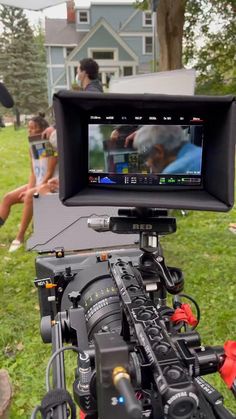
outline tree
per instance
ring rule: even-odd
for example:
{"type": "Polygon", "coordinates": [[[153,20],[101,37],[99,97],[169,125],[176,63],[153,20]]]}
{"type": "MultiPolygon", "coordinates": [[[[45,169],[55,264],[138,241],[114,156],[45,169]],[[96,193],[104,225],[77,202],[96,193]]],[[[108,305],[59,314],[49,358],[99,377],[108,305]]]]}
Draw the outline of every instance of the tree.
{"type": "Polygon", "coordinates": [[[43,57],[39,34],[35,37],[27,19],[24,14],[23,10],[4,6],[0,10],[0,21],[3,27],[3,31],[0,38],[0,51],[1,55],[0,66],[0,74],[13,96],[16,107],[22,113],[30,114],[39,112],[39,110],[45,110],[47,106],[46,69],[46,56],[43,57]]]}
{"type": "Polygon", "coordinates": [[[236,48],[236,21],[235,17],[236,7],[236,0],[158,0],[153,3],[153,0],[136,0],[137,7],[144,9],[151,9],[153,4],[156,3],[157,28],[158,40],[160,48],[159,59],[159,71],[178,69],[183,67],[183,63],[188,66],[194,66],[198,72],[198,80],[201,86],[200,90],[206,90],[210,89],[212,93],[224,91],[230,91],[231,87],[235,90],[235,72],[234,67],[236,48]],[[225,86],[220,91],[218,82],[225,86]]]}
{"type": "Polygon", "coordinates": [[[160,71],[170,70],[182,68],[182,49],[183,31],[185,16],[186,0],[136,0],[136,6],[144,10],[152,10],[156,12],[157,28],[157,32],[159,47],[159,54],[158,67],[160,71]]]}
{"type": "Polygon", "coordinates": [[[235,67],[236,49],[236,21],[235,16],[236,8],[236,4],[235,0],[208,1],[198,0],[198,5],[188,1],[186,11],[185,22],[184,45],[184,60],[185,64],[194,66],[197,71],[197,93],[206,94],[236,94],[236,71],[235,67]]]}
{"type": "Polygon", "coordinates": [[[159,67],[162,71],[178,69],[182,67],[182,45],[183,35],[184,19],[186,3],[186,0],[160,0],[157,10],[157,31],[160,49],[159,63],[159,67]]]}

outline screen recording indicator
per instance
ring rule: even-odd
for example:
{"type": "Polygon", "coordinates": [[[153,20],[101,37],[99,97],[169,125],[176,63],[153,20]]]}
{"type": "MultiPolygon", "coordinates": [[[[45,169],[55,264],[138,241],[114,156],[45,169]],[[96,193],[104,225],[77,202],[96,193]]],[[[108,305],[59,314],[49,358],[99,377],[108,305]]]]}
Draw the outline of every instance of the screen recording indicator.
{"type": "Polygon", "coordinates": [[[203,137],[203,126],[199,120],[197,125],[192,123],[187,125],[173,124],[128,124],[94,123],[88,125],[89,153],[88,159],[89,175],[89,184],[147,185],[198,186],[201,184],[202,157],[203,137]]]}

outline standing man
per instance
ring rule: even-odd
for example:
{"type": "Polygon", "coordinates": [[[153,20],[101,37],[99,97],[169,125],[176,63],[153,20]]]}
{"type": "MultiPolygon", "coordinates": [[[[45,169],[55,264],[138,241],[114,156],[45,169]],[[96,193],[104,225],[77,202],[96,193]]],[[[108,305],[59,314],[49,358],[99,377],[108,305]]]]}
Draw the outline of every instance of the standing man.
{"type": "MultiPolygon", "coordinates": [[[[82,90],[88,92],[98,92],[103,93],[103,88],[98,76],[99,67],[96,61],[90,58],[85,58],[80,61],[78,66],[77,69],[77,77],[79,81],[80,79],[82,90]]],[[[54,126],[49,126],[42,134],[42,138],[46,138],[49,139],[50,135],[55,131],[56,127],[54,126]]]]}
{"type": "Polygon", "coordinates": [[[78,80],[80,80],[83,91],[90,92],[103,92],[103,88],[101,83],[99,80],[98,75],[99,67],[97,63],[97,62],[90,58],[85,58],[80,61],[78,66],[77,71],[78,80]]]}

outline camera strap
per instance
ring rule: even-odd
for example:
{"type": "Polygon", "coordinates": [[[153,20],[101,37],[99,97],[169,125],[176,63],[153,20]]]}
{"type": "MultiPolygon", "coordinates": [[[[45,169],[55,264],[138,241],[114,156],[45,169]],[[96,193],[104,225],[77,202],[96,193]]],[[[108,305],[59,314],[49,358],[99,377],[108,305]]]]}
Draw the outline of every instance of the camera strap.
{"type": "Polygon", "coordinates": [[[76,407],[69,392],[67,390],[63,389],[53,389],[48,392],[44,397],[42,401],[41,406],[39,406],[39,410],[41,413],[43,419],[46,419],[48,414],[54,409],[58,406],[62,406],[65,403],[69,405],[71,412],[71,419],[76,419],[76,407]]]}

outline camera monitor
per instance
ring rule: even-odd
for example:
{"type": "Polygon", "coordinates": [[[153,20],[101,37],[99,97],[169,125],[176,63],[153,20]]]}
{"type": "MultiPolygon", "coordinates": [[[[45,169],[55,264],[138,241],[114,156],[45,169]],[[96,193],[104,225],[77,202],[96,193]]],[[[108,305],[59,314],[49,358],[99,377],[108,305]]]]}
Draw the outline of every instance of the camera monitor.
{"type": "Polygon", "coordinates": [[[233,206],[234,174],[235,109],[234,96],[223,97],[152,95],[82,93],[62,91],[54,95],[54,103],[57,129],[60,166],[60,197],[65,205],[74,206],[100,205],[105,206],[125,206],[171,208],[223,211],[229,210],[233,206]]]}
{"type": "Polygon", "coordinates": [[[199,121],[191,121],[191,125],[163,124],[150,125],[146,124],[135,125],[135,121],[127,125],[123,124],[105,124],[105,117],[100,125],[91,123],[97,116],[91,115],[88,127],[88,181],[90,185],[115,185],[119,187],[124,186],[128,188],[155,190],[156,187],[169,186],[201,186],[202,149],[203,145],[203,124],[199,121]]]}

